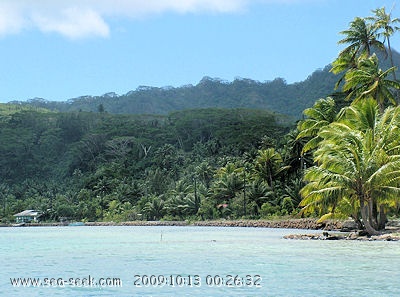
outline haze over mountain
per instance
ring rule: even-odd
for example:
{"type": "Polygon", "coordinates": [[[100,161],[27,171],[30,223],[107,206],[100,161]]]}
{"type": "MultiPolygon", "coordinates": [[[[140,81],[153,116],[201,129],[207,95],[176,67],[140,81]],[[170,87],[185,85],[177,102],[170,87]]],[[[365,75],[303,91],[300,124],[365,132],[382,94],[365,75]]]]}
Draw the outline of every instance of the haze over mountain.
{"type": "MultiPolygon", "coordinates": [[[[123,95],[118,95],[112,92],[99,96],[83,96],[62,102],[50,101],[40,98],[29,99],[25,102],[15,101],[10,103],[26,104],[38,107],[42,107],[63,112],[68,111],[88,111],[97,112],[100,105],[107,113],[126,114],[167,114],[173,111],[200,108],[240,108],[263,109],[299,118],[305,108],[311,107],[317,99],[331,95],[335,92],[334,86],[339,77],[329,72],[331,66],[327,65],[322,69],[318,69],[302,82],[287,84],[283,78],[277,78],[271,81],[261,82],[246,78],[236,78],[232,83],[218,78],[205,77],[196,85],[187,85],[179,87],[162,87],[140,86],[135,90],[123,95]]],[[[381,55],[380,59],[383,69],[387,69],[390,62],[381,55]]],[[[393,51],[394,65],[400,65],[400,54],[393,51]]]]}

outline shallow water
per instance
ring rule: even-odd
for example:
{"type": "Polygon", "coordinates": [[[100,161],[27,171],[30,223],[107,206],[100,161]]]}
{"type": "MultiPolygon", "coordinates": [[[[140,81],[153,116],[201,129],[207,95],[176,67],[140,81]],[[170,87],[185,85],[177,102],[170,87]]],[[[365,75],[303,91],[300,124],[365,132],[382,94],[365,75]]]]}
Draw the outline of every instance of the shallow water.
{"type": "Polygon", "coordinates": [[[0,228],[0,251],[2,262],[0,273],[0,296],[283,296],[400,296],[400,287],[396,284],[400,278],[400,242],[308,241],[284,240],[281,236],[291,233],[310,233],[310,231],[281,229],[207,227],[115,227],[48,227],[26,228],[0,228]],[[29,286],[13,286],[10,279],[33,278],[41,282],[39,287],[29,286]]]}

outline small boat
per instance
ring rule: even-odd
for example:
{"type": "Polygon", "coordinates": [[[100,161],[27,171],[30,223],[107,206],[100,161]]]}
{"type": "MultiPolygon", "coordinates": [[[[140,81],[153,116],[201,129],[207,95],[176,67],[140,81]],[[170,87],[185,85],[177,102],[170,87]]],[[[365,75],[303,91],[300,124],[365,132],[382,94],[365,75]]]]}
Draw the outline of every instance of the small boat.
{"type": "Polygon", "coordinates": [[[21,227],[25,226],[25,222],[20,223],[12,224],[12,227],[21,227]]]}

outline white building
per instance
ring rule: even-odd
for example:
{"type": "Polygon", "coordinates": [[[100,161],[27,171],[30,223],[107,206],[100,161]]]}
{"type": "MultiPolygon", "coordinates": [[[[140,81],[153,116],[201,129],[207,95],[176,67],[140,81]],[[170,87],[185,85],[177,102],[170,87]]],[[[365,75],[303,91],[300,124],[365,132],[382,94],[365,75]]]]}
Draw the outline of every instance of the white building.
{"type": "Polygon", "coordinates": [[[39,211],[33,210],[27,210],[23,211],[14,215],[14,216],[16,219],[16,223],[22,223],[39,222],[39,217],[43,214],[39,211]]]}

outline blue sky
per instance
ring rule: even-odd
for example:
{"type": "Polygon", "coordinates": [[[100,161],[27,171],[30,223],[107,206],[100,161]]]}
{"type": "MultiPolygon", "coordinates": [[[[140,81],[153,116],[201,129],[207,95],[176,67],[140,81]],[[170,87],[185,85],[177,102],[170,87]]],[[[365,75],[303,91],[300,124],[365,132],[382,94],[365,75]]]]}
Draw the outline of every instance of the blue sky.
{"type": "MultiPolygon", "coordinates": [[[[356,16],[369,16],[372,9],[384,6],[390,11],[396,1],[359,0],[129,0],[0,0],[0,103],[37,97],[59,101],[86,95],[101,95],[108,92],[124,94],[141,86],[172,86],[177,87],[188,84],[196,84],[205,76],[231,81],[238,77],[254,79],[263,82],[282,76],[289,83],[305,80],[314,70],[329,64],[337,55],[341,48],[337,44],[340,34],[356,16]]],[[[400,51],[400,32],[392,38],[392,46],[400,51]]],[[[394,17],[400,17],[400,8],[398,4],[392,11],[394,17]]]]}

